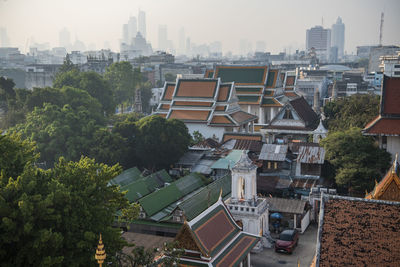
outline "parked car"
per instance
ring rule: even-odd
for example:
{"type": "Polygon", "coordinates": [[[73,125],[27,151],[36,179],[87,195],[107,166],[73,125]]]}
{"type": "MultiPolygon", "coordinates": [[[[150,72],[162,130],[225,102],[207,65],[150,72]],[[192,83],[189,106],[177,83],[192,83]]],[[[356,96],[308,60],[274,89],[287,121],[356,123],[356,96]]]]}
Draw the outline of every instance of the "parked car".
{"type": "Polygon", "coordinates": [[[293,250],[297,245],[299,236],[298,231],[294,229],[289,229],[291,230],[285,230],[281,232],[278,239],[276,240],[275,245],[275,251],[278,252],[286,252],[291,254],[293,250]]]}

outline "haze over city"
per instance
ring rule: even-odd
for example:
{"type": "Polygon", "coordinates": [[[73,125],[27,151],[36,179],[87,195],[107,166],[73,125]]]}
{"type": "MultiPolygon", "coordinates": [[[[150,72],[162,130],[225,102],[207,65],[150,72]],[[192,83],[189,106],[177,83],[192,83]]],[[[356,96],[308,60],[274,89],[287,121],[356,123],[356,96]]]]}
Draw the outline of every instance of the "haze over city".
{"type": "Polygon", "coordinates": [[[79,1],[75,0],[66,1],[56,0],[0,0],[0,26],[6,29],[12,46],[19,47],[22,52],[28,52],[30,43],[49,43],[50,47],[59,46],[58,38],[60,29],[67,28],[71,34],[71,40],[79,39],[85,43],[87,48],[110,48],[115,51],[119,51],[119,46],[122,35],[122,25],[128,22],[130,16],[137,16],[139,9],[146,13],[147,39],[157,50],[159,25],[167,25],[169,38],[177,48],[179,37],[179,32],[183,27],[186,37],[190,37],[192,44],[207,44],[217,41],[222,43],[222,52],[239,53],[240,40],[246,40],[254,50],[257,41],[264,41],[266,50],[275,53],[305,48],[305,30],[319,24],[329,29],[340,15],[346,27],[345,38],[345,50],[347,54],[355,53],[356,46],[378,44],[381,11],[385,13],[383,32],[383,44],[400,44],[400,32],[397,27],[400,23],[400,1],[393,0],[379,1],[362,0],[348,1],[319,1],[315,0],[297,1],[263,1],[259,0],[245,1],[234,0],[212,1],[155,0],[145,1],[140,0],[136,1],[120,0],[116,1],[98,0],[79,1]]]}

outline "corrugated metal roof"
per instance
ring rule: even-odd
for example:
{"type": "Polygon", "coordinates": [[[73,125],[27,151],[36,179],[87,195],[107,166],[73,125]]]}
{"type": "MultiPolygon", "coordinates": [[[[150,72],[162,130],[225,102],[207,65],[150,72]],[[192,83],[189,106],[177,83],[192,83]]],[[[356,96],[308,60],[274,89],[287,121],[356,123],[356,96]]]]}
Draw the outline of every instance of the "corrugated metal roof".
{"type": "Polygon", "coordinates": [[[261,150],[259,158],[260,160],[279,161],[284,161],[286,157],[288,146],[286,145],[266,144],[264,144],[261,150]]]}
{"type": "Polygon", "coordinates": [[[305,207],[307,201],[303,200],[295,199],[290,199],[278,198],[275,197],[271,198],[267,198],[267,202],[269,205],[269,209],[270,213],[275,212],[286,213],[299,214],[303,214],[305,207]]]}
{"type": "Polygon", "coordinates": [[[109,181],[108,185],[115,185],[124,186],[143,178],[140,171],[137,167],[133,167],[124,171],[119,175],[109,181]]]}
{"type": "Polygon", "coordinates": [[[212,172],[211,166],[216,162],[216,160],[202,159],[192,168],[192,170],[190,171],[208,175],[212,172]]]}
{"type": "Polygon", "coordinates": [[[201,159],[205,152],[203,151],[188,151],[181,157],[177,163],[179,165],[192,166],[194,165],[201,159]]]}
{"type": "Polygon", "coordinates": [[[299,153],[297,159],[297,161],[301,163],[318,164],[322,164],[324,163],[325,153],[325,148],[321,147],[301,146],[299,149],[299,153]]]}
{"type": "Polygon", "coordinates": [[[211,166],[212,169],[228,169],[234,166],[239,160],[243,152],[242,150],[233,150],[224,158],[222,158],[220,159],[211,166]]]}

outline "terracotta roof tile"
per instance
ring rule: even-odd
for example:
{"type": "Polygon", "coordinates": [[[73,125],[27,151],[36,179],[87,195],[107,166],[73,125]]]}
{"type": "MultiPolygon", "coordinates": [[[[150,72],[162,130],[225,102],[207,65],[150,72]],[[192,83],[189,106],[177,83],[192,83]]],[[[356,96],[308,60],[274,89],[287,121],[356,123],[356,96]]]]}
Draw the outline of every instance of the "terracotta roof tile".
{"type": "Polygon", "coordinates": [[[230,115],[237,123],[241,125],[241,124],[246,123],[250,121],[253,121],[257,119],[257,116],[253,115],[243,111],[239,111],[231,114],[230,115]]]}
{"type": "Polygon", "coordinates": [[[295,76],[287,76],[286,81],[286,86],[294,86],[295,78],[295,76]]]}
{"type": "Polygon", "coordinates": [[[213,104],[213,102],[208,102],[192,101],[174,101],[173,105],[176,106],[198,106],[211,107],[213,104]]]}
{"type": "Polygon", "coordinates": [[[190,121],[207,121],[210,111],[186,110],[172,110],[168,118],[174,119],[178,119],[190,121]]]}
{"type": "Polygon", "coordinates": [[[217,116],[213,116],[211,123],[212,124],[225,124],[236,125],[226,116],[221,116],[215,115],[217,116]]]}
{"type": "Polygon", "coordinates": [[[385,76],[384,78],[382,90],[381,107],[381,114],[391,114],[400,116],[400,78],[393,77],[389,77],[385,76]]]}
{"type": "Polygon", "coordinates": [[[319,239],[320,250],[317,256],[317,261],[321,267],[326,266],[397,266],[400,261],[400,205],[378,201],[367,201],[360,199],[353,199],[336,197],[324,201],[323,213],[322,229],[319,239]]]}
{"type": "Polygon", "coordinates": [[[215,94],[217,88],[218,82],[217,80],[186,80],[180,79],[178,82],[176,91],[174,97],[183,97],[206,98],[212,98],[216,95],[215,94]]]}
{"type": "Polygon", "coordinates": [[[223,84],[225,85],[220,85],[217,101],[222,102],[223,102],[227,101],[229,97],[230,91],[232,85],[230,84],[223,84]]]}
{"type": "Polygon", "coordinates": [[[378,134],[387,135],[400,135],[400,118],[383,118],[379,115],[378,117],[371,121],[363,130],[365,134],[369,134],[374,135],[378,134]]]}
{"type": "Polygon", "coordinates": [[[162,100],[164,100],[168,101],[172,100],[172,96],[175,89],[175,84],[167,84],[166,88],[163,95],[162,100]]]}
{"type": "Polygon", "coordinates": [[[226,141],[231,139],[242,140],[249,140],[262,141],[262,135],[258,134],[250,134],[232,133],[225,133],[223,137],[223,142],[227,142],[226,141]]]}
{"type": "Polygon", "coordinates": [[[227,106],[217,106],[215,109],[215,111],[225,111],[226,107],[227,106]]]}

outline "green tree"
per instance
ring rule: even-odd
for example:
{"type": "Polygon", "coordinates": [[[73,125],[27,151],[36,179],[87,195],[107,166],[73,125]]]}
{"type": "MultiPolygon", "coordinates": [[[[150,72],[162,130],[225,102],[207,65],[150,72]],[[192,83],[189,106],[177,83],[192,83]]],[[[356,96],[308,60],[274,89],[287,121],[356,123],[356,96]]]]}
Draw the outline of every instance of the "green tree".
{"type": "Polygon", "coordinates": [[[28,140],[22,140],[20,135],[15,133],[8,133],[10,134],[0,135],[0,167],[1,173],[5,179],[5,180],[1,182],[1,186],[9,177],[17,177],[23,172],[24,168],[28,164],[33,164],[38,157],[38,154],[34,152],[36,148],[34,143],[28,140]]]}
{"type": "Polygon", "coordinates": [[[105,79],[109,82],[115,98],[115,102],[122,105],[122,112],[123,110],[123,103],[128,102],[133,103],[134,96],[136,87],[138,82],[135,78],[134,71],[131,64],[126,61],[121,62],[117,62],[112,64],[106,71],[104,75],[105,79]]]}
{"type": "Polygon", "coordinates": [[[333,166],[335,170],[335,178],[336,184],[352,193],[361,194],[366,190],[371,190],[374,185],[374,180],[382,176],[384,172],[390,165],[391,157],[389,153],[377,147],[376,143],[370,137],[362,136],[360,128],[352,128],[345,131],[330,132],[327,138],[321,140],[321,145],[325,148],[326,152],[325,159],[329,161],[333,166]]]}
{"type": "Polygon", "coordinates": [[[136,152],[137,156],[141,161],[143,166],[144,166],[151,170],[167,168],[173,163],[177,161],[187,150],[190,143],[191,137],[186,126],[182,121],[174,119],[165,120],[166,119],[156,115],[152,115],[144,118],[137,122],[138,133],[136,143],[136,152]]]}
{"type": "Polygon", "coordinates": [[[194,131],[192,136],[191,143],[193,145],[197,144],[205,140],[204,136],[198,131],[194,131]]]}
{"type": "Polygon", "coordinates": [[[379,110],[379,97],[374,95],[357,94],[349,97],[341,98],[335,101],[327,103],[324,107],[324,113],[326,117],[325,123],[327,124],[329,130],[344,130],[348,129],[352,127],[357,127],[362,128],[378,114],[379,110]]]}
{"type": "MultiPolygon", "coordinates": [[[[107,247],[107,254],[112,255],[121,250],[126,243],[121,237],[119,229],[112,227],[117,210],[128,208],[128,202],[116,186],[107,186],[108,181],[117,175],[122,170],[117,165],[110,167],[106,165],[95,163],[93,159],[82,158],[77,162],[68,162],[61,158],[52,170],[44,171],[28,165],[19,177],[8,179],[5,186],[0,186],[0,250],[0,261],[3,266],[97,266],[93,255],[100,232],[107,247]]],[[[0,179],[5,179],[2,173],[0,179]]]]}
{"type": "Polygon", "coordinates": [[[99,127],[96,121],[96,117],[89,110],[82,106],[74,108],[70,105],[66,105],[62,108],[45,102],[43,108],[35,108],[35,110],[27,115],[27,119],[25,123],[17,125],[14,129],[22,134],[24,137],[36,142],[40,156],[40,160],[46,162],[47,166],[51,166],[60,156],[64,156],[69,160],[78,160],[83,155],[88,155],[90,149],[92,145],[93,135],[99,127]]]}
{"type": "Polygon", "coordinates": [[[73,68],[73,69],[61,71],[57,73],[53,83],[53,87],[56,88],[61,88],[64,86],[70,86],[72,87],[79,88],[80,82],[80,72],[77,68],[73,68]]]}

